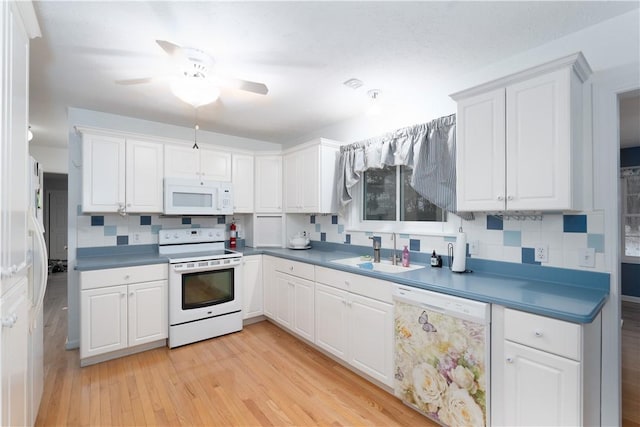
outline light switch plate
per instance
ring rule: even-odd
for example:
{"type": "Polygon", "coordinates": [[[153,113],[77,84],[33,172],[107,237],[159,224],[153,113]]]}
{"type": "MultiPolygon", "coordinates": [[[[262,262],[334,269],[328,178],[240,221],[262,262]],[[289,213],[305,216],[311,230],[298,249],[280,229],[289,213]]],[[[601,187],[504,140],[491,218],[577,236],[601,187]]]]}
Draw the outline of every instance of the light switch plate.
{"type": "Polygon", "coordinates": [[[469,242],[469,254],[472,255],[477,255],[479,252],[479,242],[478,240],[474,240],[469,242]]]}
{"type": "Polygon", "coordinates": [[[546,263],[549,261],[548,254],[548,246],[544,245],[539,245],[534,248],[535,258],[534,260],[537,262],[542,262],[546,263]]]}
{"type": "Polygon", "coordinates": [[[583,248],[585,249],[580,249],[578,254],[579,258],[578,263],[580,266],[587,267],[595,267],[595,248],[583,248]]]}

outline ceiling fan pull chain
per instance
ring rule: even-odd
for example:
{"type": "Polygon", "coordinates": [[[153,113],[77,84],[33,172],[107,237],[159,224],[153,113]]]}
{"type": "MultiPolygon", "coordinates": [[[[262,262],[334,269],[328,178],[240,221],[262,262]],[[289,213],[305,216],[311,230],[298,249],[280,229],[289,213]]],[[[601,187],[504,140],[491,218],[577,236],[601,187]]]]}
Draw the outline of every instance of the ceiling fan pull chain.
{"type": "Polygon", "coordinates": [[[197,132],[199,128],[199,126],[197,123],[197,107],[196,109],[196,123],[194,129],[194,144],[192,148],[193,149],[199,149],[199,147],[197,143],[197,132]]]}

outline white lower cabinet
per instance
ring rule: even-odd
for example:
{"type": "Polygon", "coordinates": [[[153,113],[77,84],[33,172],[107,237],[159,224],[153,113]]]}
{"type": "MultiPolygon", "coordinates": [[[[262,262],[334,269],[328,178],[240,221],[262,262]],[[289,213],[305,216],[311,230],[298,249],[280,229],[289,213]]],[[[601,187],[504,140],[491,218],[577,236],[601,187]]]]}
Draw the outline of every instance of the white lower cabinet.
{"type": "MultiPolygon", "coordinates": [[[[168,336],[168,298],[167,265],[156,265],[80,272],[81,294],[81,332],[80,355],[81,360],[152,343],[160,345],[168,336]]],[[[116,352],[114,356],[121,355],[116,352]]]]}
{"type": "Polygon", "coordinates": [[[314,341],[315,332],[314,323],[314,283],[310,280],[298,277],[278,271],[274,274],[275,280],[275,320],[282,325],[293,331],[300,336],[312,342],[314,341]]]}
{"type": "Polygon", "coordinates": [[[591,324],[581,325],[493,305],[492,354],[492,426],[561,426],[600,425],[600,348],[601,326],[599,315],[591,324]]]}
{"type": "Polygon", "coordinates": [[[263,315],[263,286],[262,255],[243,256],[242,274],[243,284],[243,318],[246,319],[258,316],[263,315]]]}
{"type": "Polygon", "coordinates": [[[276,258],[264,255],[262,261],[263,265],[262,266],[263,294],[263,305],[264,315],[272,319],[275,319],[275,308],[276,304],[275,291],[275,275],[276,271],[275,268],[276,258]]]}
{"type": "Polygon", "coordinates": [[[316,336],[315,344],[347,362],[364,373],[388,386],[393,386],[393,307],[391,298],[390,283],[375,279],[316,266],[315,316],[316,336]],[[371,294],[380,296],[380,300],[358,293],[363,289],[371,290],[371,294]]]}

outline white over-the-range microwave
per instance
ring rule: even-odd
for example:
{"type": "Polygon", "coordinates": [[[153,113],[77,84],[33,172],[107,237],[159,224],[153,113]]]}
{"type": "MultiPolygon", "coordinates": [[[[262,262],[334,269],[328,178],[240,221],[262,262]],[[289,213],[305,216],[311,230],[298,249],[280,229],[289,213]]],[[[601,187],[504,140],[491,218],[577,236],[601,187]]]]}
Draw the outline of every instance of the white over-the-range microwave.
{"type": "Polygon", "coordinates": [[[202,181],[193,179],[171,178],[165,178],[164,185],[164,213],[172,215],[228,215],[233,214],[233,196],[231,183],[212,181],[202,181]]]}

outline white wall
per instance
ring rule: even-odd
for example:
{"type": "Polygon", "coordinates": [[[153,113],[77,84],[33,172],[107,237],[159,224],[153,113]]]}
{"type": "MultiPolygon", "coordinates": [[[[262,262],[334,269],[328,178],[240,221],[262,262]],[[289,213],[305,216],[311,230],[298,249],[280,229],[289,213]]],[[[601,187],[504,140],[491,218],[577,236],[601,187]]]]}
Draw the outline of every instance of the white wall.
{"type": "Polygon", "coordinates": [[[29,145],[29,153],[42,165],[44,172],[51,173],[55,173],[68,174],[68,152],[67,148],[36,145],[29,145]]]}

